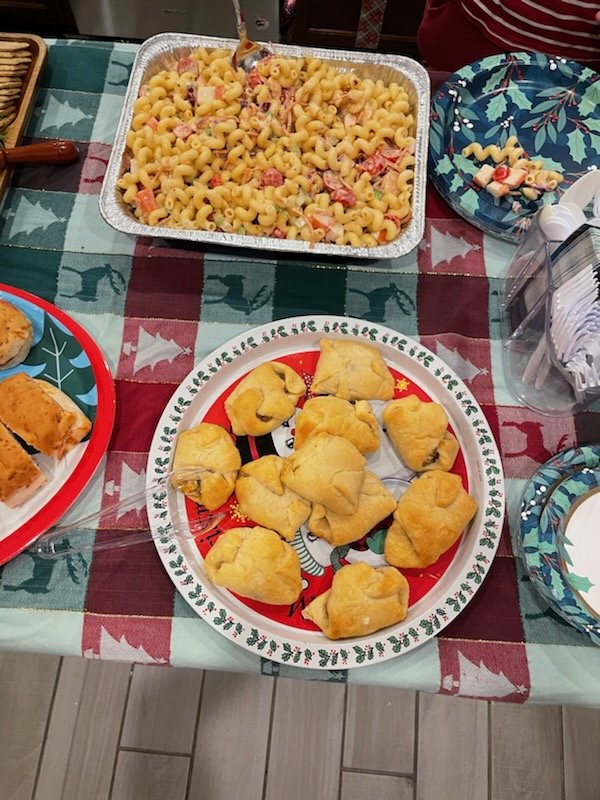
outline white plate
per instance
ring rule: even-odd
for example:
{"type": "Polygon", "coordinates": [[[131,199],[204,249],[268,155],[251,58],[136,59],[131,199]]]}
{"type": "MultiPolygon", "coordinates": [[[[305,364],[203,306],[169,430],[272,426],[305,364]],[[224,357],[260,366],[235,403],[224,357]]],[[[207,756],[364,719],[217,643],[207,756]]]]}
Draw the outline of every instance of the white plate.
{"type": "MultiPolygon", "coordinates": [[[[200,617],[236,644],[271,660],[314,668],[346,668],[388,659],[426,642],[457,617],[477,591],[493,560],[502,530],[505,500],[502,468],[499,453],[484,415],[466,386],[437,356],[418,343],[390,329],[355,319],[320,316],[279,320],[254,329],[220,347],[192,370],[167,404],[154,435],[148,459],[147,480],[149,486],[169,469],[178,433],[203,421],[227,421],[222,408],[224,396],[245,373],[267,360],[287,360],[310,377],[318,356],[320,339],[351,337],[377,345],[397,379],[396,397],[414,392],[443,404],[462,449],[454,469],[461,474],[470,493],[478,500],[478,512],[455,547],[427,570],[402,570],[411,584],[411,602],[406,620],[369,636],[335,641],[329,640],[310,623],[301,620],[300,609],[319,590],[323,591],[334,572],[323,564],[365,558],[371,563],[383,563],[374,536],[370,540],[371,549],[354,549],[341,553],[310,537],[297,535],[294,544],[300,555],[306,587],[296,607],[270,607],[240,598],[206,580],[200,549],[209,545],[176,537],[170,531],[171,520],[198,515],[197,507],[172,488],[150,498],[148,512],[159,556],[179,592],[200,617]]],[[[284,425],[271,436],[238,441],[238,446],[256,457],[268,450],[286,454],[294,428],[284,425]]],[[[369,465],[381,474],[390,468],[389,459],[395,458],[382,435],[382,450],[369,460],[369,465]]],[[[235,520],[235,496],[228,504],[230,525],[246,523],[235,520]]]]}

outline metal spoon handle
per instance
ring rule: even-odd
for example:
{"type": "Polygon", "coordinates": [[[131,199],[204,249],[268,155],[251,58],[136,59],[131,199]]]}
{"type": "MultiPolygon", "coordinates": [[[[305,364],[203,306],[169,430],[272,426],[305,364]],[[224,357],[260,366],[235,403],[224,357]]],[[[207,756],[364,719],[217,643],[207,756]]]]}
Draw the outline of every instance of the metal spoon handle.
{"type": "Polygon", "coordinates": [[[240,39],[247,37],[247,32],[246,25],[240,5],[239,0],[232,0],[233,5],[236,18],[236,25],[238,33],[240,39]]]}

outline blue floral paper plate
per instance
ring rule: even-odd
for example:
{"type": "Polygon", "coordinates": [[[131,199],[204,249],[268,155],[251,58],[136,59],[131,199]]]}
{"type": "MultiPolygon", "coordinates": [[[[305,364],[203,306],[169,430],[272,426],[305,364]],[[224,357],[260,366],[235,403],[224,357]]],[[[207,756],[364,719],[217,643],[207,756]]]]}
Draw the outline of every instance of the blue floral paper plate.
{"type": "Polygon", "coordinates": [[[586,468],[564,480],[550,496],[545,512],[548,524],[552,526],[560,560],[560,567],[566,582],[578,598],[584,609],[600,623],[600,532],[597,522],[597,517],[600,498],[600,470],[586,468]]]}
{"type": "Polygon", "coordinates": [[[566,580],[561,564],[556,535],[558,524],[556,510],[551,520],[549,513],[550,501],[558,491],[562,491],[564,500],[568,500],[568,483],[587,468],[596,469],[600,467],[600,444],[570,449],[557,454],[538,469],[526,487],[521,502],[517,545],[531,581],[554,611],[574,627],[589,636],[596,644],[600,644],[600,624],[566,580]]]}
{"type": "Polygon", "coordinates": [[[503,147],[510,136],[515,136],[529,157],[542,159],[544,167],[563,173],[564,182],[559,185],[558,193],[600,163],[600,75],[589,68],[563,58],[534,53],[518,52],[487,57],[462,68],[452,75],[434,94],[431,107],[428,171],[430,179],[443,197],[458,213],[485,232],[517,244],[528,228],[532,218],[542,204],[557,202],[557,192],[544,192],[537,202],[520,199],[521,210],[514,210],[511,200],[494,198],[490,193],[477,187],[472,180],[481,165],[475,158],[462,156],[462,149],[472,142],[503,147]]]}

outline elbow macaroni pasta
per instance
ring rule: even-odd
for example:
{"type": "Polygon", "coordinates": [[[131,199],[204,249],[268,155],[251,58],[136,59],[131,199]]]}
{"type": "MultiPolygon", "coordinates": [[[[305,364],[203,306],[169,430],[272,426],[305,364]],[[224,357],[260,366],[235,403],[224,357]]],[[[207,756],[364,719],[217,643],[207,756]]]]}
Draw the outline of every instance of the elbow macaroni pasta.
{"type": "Polygon", "coordinates": [[[398,84],[360,77],[314,58],[267,57],[248,75],[232,68],[230,52],[200,48],[147,80],[134,104],[132,123],[127,138],[128,166],[117,183],[124,201],[140,221],[150,225],[188,228],[371,248],[393,240],[411,219],[415,157],[414,118],[406,90],[398,84]]]}

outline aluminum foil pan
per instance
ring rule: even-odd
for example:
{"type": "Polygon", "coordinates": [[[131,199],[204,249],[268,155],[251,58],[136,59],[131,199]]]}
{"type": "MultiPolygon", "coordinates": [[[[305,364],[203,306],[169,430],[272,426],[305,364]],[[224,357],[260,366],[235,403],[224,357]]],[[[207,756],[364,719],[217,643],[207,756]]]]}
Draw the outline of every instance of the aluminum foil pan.
{"type": "Polygon", "coordinates": [[[338,69],[355,70],[360,76],[388,82],[394,81],[405,88],[413,108],[416,122],[415,172],[412,201],[413,216],[409,225],[390,243],[371,248],[359,248],[322,242],[314,243],[226,233],[148,225],[139,221],[124,203],[116,182],[123,172],[127,136],[133,116],[133,105],[146,78],[165,68],[167,63],[198,47],[235,49],[238,41],[233,39],[164,32],[148,39],[141,45],[134,62],[112,151],[100,194],[100,211],[106,222],[118,231],[138,236],[155,237],[233,247],[349,258],[380,259],[400,257],[414,249],[423,238],[425,215],[425,192],[429,127],[430,82],[426,70],[415,60],[400,55],[324,49],[279,44],[266,46],[274,47],[278,55],[291,57],[312,56],[334,64],[338,69]]]}

